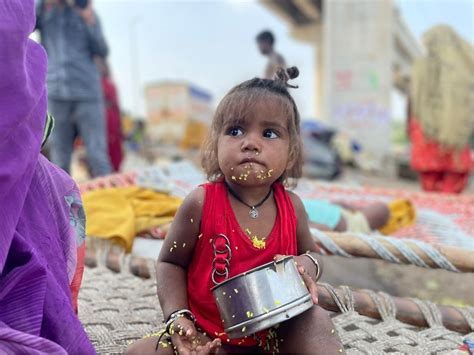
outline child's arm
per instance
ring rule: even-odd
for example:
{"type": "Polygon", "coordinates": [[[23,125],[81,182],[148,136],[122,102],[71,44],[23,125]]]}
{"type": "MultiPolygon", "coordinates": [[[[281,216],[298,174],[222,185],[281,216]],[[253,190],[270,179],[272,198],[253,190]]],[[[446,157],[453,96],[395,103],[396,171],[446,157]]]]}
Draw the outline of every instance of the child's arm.
{"type": "MultiPolygon", "coordinates": [[[[317,248],[314,240],[312,236],[309,228],[309,224],[306,212],[303,204],[300,198],[295,194],[290,192],[290,196],[291,196],[297,218],[297,240],[298,254],[303,254],[309,252],[318,262],[321,268],[319,275],[323,274],[322,273],[323,264],[321,258],[317,254],[317,248]]],[[[305,257],[306,261],[302,263],[305,269],[313,278],[316,282],[316,269],[313,262],[309,258],[305,257]]]]}
{"type": "MultiPolygon", "coordinates": [[[[158,258],[156,271],[157,275],[157,290],[158,296],[165,320],[173,313],[180,310],[188,309],[187,288],[186,281],[187,277],[186,272],[193,255],[193,251],[199,234],[204,196],[204,189],[200,187],[189,194],[185,199],[177,212],[166,238],[158,258]]],[[[220,340],[215,338],[212,342],[209,338],[201,338],[200,340],[193,322],[185,317],[180,317],[173,322],[172,327],[174,333],[171,337],[173,344],[180,353],[209,353],[220,346],[220,340]]]]}
{"type": "Polygon", "coordinates": [[[312,296],[314,303],[318,303],[318,295],[315,281],[316,282],[322,273],[323,269],[323,263],[320,257],[316,254],[317,249],[309,228],[308,218],[302,202],[300,198],[296,194],[289,192],[293,203],[297,219],[297,244],[299,256],[295,258],[299,266],[299,270],[312,296]],[[319,265],[319,271],[318,269],[313,261],[308,257],[300,254],[304,254],[308,253],[315,259],[316,259],[319,265]]]}
{"type": "MultiPolygon", "coordinates": [[[[281,324],[278,331],[284,340],[281,349],[282,353],[303,353],[326,354],[337,354],[343,352],[343,346],[332,322],[328,312],[316,304],[312,309],[305,312],[301,315],[281,324]]],[[[315,254],[316,246],[309,229],[307,217],[303,204],[297,195],[290,193],[297,218],[297,232],[298,254],[304,254],[309,252],[311,256],[317,260],[318,264],[322,267],[322,263],[319,257],[315,254]]],[[[298,269],[313,299],[313,303],[317,303],[317,295],[316,276],[322,274],[317,269],[315,264],[308,256],[300,255],[294,258],[298,265],[298,269]]]]}
{"type": "Polygon", "coordinates": [[[200,229],[201,215],[204,198],[204,188],[198,188],[189,194],[185,199],[175,215],[173,222],[166,237],[157,262],[157,290],[160,303],[165,319],[172,313],[178,310],[188,308],[186,285],[186,271],[192,257],[194,248],[200,229]]]}

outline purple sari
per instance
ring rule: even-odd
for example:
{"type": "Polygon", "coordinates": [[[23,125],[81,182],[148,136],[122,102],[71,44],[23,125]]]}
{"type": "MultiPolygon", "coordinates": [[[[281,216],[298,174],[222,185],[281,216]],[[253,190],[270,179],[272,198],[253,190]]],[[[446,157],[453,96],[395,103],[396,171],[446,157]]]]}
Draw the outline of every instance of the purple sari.
{"type": "Polygon", "coordinates": [[[82,218],[76,214],[81,203],[75,184],[71,178],[40,155],[40,147],[45,123],[47,95],[45,83],[47,61],[45,52],[41,46],[28,39],[35,23],[34,0],[0,0],[0,353],[71,353],[90,354],[95,352],[73,309],[70,287],[76,269],[77,249],[84,241],[84,230],[77,222],[82,218]]]}

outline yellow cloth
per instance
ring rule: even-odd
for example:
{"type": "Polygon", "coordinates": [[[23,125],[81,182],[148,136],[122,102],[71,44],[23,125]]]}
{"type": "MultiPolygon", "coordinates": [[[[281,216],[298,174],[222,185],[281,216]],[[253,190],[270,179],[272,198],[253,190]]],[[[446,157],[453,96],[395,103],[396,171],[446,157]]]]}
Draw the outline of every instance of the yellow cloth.
{"type": "Polygon", "coordinates": [[[86,231],[87,235],[101,238],[112,239],[125,247],[129,251],[131,250],[134,238],[137,233],[171,222],[177,210],[181,203],[181,199],[173,197],[169,195],[138,187],[133,186],[98,190],[86,192],[82,195],[83,203],[86,215],[86,231]]]}
{"type": "Polygon", "coordinates": [[[406,199],[399,199],[391,202],[388,206],[390,211],[390,215],[389,219],[386,224],[379,229],[380,232],[386,235],[388,235],[402,228],[410,225],[414,223],[416,219],[416,210],[414,206],[410,200],[406,199]]]}

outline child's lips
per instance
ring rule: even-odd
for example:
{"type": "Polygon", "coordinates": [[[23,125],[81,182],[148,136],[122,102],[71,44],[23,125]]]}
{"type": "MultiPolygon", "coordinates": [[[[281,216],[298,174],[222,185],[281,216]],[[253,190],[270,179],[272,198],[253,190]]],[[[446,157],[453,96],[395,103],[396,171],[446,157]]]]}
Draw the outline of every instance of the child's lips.
{"type": "Polygon", "coordinates": [[[265,166],[265,164],[259,160],[254,158],[252,158],[246,157],[248,158],[244,158],[240,163],[240,165],[245,164],[258,164],[264,166],[265,166]]]}

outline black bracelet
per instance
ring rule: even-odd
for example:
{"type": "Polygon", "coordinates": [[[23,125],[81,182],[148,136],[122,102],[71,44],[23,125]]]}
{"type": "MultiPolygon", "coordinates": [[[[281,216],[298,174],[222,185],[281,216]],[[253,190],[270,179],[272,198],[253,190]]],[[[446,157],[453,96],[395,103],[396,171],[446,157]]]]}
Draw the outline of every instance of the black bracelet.
{"type": "Polygon", "coordinates": [[[174,314],[178,312],[180,310],[177,310],[173,312],[169,314],[169,315],[166,320],[165,320],[162,322],[166,324],[171,318],[172,318],[174,314]]]}
{"type": "Polygon", "coordinates": [[[196,319],[192,312],[190,310],[186,309],[182,309],[177,311],[176,311],[171,314],[166,322],[165,329],[165,333],[171,335],[170,332],[171,325],[176,321],[176,319],[183,316],[190,320],[195,324],[196,323],[196,319]]]}

